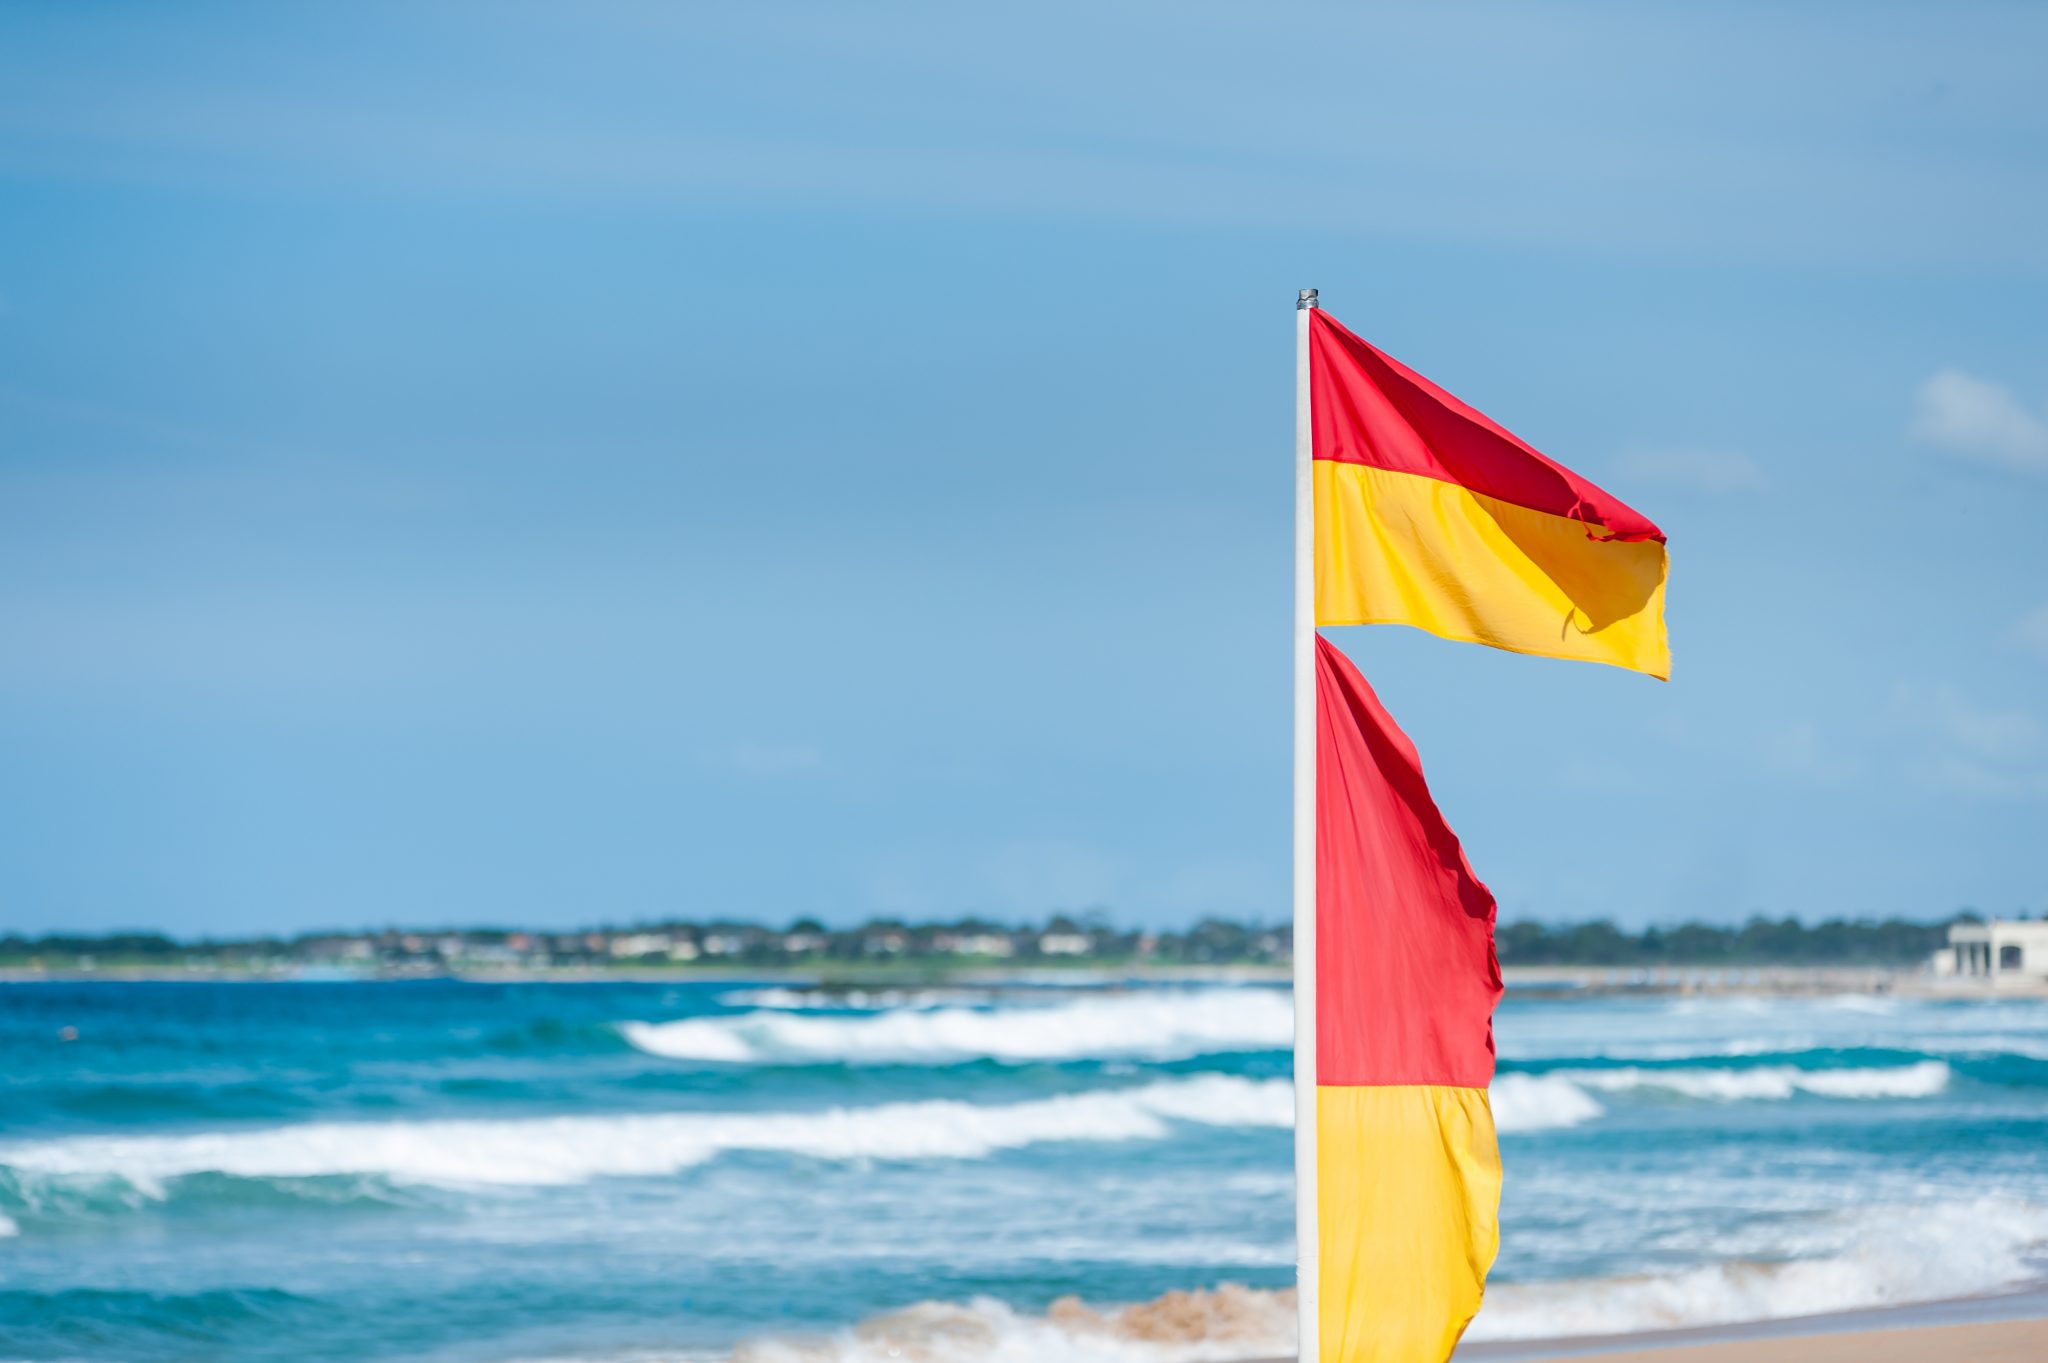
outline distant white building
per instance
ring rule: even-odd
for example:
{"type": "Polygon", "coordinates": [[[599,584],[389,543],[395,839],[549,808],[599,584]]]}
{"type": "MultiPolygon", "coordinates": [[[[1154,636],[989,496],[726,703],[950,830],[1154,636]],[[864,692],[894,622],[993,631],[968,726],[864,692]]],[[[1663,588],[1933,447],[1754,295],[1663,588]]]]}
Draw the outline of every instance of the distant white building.
{"type": "Polygon", "coordinates": [[[1008,957],[1014,953],[1014,944],[1007,935],[999,933],[938,933],[933,936],[932,945],[935,951],[963,956],[1008,957]]]}
{"type": "Polygon", "coordinates": [[[1935,952],[1931,964],[1936,976],[1982,979],[1989,981],[2048,981],[2048,921],[1993,921],[1980,924],[1953,924],[1949,930],[1949,946],[1935,952]]]}

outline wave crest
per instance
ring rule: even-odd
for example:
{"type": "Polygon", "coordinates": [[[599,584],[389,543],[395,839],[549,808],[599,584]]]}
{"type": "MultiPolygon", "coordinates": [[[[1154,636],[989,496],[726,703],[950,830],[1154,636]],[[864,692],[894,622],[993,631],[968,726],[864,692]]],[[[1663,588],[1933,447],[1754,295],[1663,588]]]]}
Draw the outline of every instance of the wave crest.
{"type": "Polygon", "coordinates": [[[1289,1084],[1210,1075],[1001,1105],[935,1100],[809,1112],[644,1114],[374,1123],[311,1123],[273,1129],[158,1136],[105,1136],[0,1146],[0,1171],[47,1179],[120,1180],[146,1198],[163,1199],[169,1180],[210,1173],[263,1180],[349,1174],[381,1176],[400,1183],[564,1185],[601,1177],[663,1176],[738,1150],[829,1160],[969,1160],[1040,1143],[1164,1140],[1176,1122],[1228,1127],[1285,1127],[1292,1121],[1289,1084]]]}
{"type": "Polygon", "coordinates": [[[724,991],[715,1000],[723,1006],[802,1012],[876,1012],[894,1009],[928,1009],[946,1006],[970,1007],[994,1002],[997,994],[993,989],[964,987],[901,989],[842,989],[807,987],[772,986],[724,991]]]}
{"type": "Polygon", "coordinates": [[[957,1006],[898,1010],[871,1016],[819,1016],[767,1009],[729,1017],[621,1023],[620,1031],[635,1048],[667,1058],[730,1064],[955,1064],[988,1059],[1009,1063],[1051,1062],[1097,1058],[1185,1059],[1207,1054],[1288,1049],[1293,1039],[1293,1009],[1287,992],[1268,989],[1175,990],[1069,1000],[1058,1004],[987,1009],[957,1006]]]}
{"type": "MultiPolygon", "coordinates": [[[[1472,1340],[1537,1340],[1719,1325],[1954,1298],[2006,1288],[2033,1279],[2029,1258],[2048,1236],[2048,1208],[1982,1201],[1932,1208],[1884,1207],[1815,1228],[1819,1253],[1789,1261],[1718,1263],[1658,1274],[1492,1285],[1467,1337],[1472,1340]]],[[[1175,1292],[1136,1306],[1097,1310],[1070,1298],[1056,1302],[1042,1315],[1025,1314],[994,1300],[920,1303],[824,1338],[759,1338],[735,1349],[731,1363],[1029,1363],[1054,1357],[1070,1363],[1204,1363],[1232,1359],[1291,1356],[1295,1347],[1295,1293],[1227,1285],[1211,1290],[1175,1292]]]]}
{"type": "MultiPolygon", "coordinates": [[[[1007,1150],[1048,1143],[1157,1141],[1171,1137],[1175,1124],[1244,1129],[1287,1129],[1293,1122],[1291,1082],[1212,1074],[1005,1104],[976,1104],[946,1099],[800,1112],[717,1112],[375,1122],[320,1122],[255,1130],[83,1137],[0,1146],[0,1208],[43,1221],[122,1213],[178,1195],[241,1202],[274,1200],[305,1204],[387,1203],[395,1197],[393,1185],[569,1185],[603,1177],[661,1177],[738,1151],[833,1161],[976,1160],[1007,1150]],[[222,1180],[261,1181],[261,1188],[222,1185],[222,1180]]],[[[1570,1126],[1599,1116],[1602,1108],[1589,1094],[1554,1076],[1506,1075],[1494,1087],[1495,1123],[1505,1133],[1570,1126]]]]}
{"type": "Polygon", "coordinates": [[[1212,1290],[1173,1291],[1147,1303],[1101,1311],[1070,1297],[1055,1301],[1043,1316],[1026,1315],[986,1297],[963,1304],[928,1302],[872,1319],[838,1335],[813,1339],[771,1338],[749,1341],[733,1352],[734,1363],[1017,1363],[1039,1363],[1053,1357],[1068,1363],[1203,1363],[1292,1353],[1295,1341],[1295,1296],[1291,1290],[1264,1291],[1226,1284],[1212,1290]]]}
{"type": "Polygon", "coordinates": [[[1661,1090],[1707,1101],[1784,1100],[1802,1094],[1839,1099],[1924,1098],[1943,1092],[1952,1078],[1951,1068],[1943,1061],[1929,1060],[1905,1066],[1856,1068],[1806,1069],[1784,1065],[1743,1068],[1626,1068],[1553,1071],[1550,1077],[1563,1077],[1575,1084],[1598,1091],[1661,1090]]]}
{"type": "Polygon", "coordinates": [[[1497,1130],[1506,1133],[1570,1128],[1598,1118],[1606,1109],[1581,1087],[1558,1075],[1498,1074],[1490,1090],[1490,1102],[1497,1130]]]}
{"type": "Polygon", "coordinates": [[[2048,1236],[2048,1208],[1979,1200],[1945,1205],[1879,1208],[1812,1230],[1827,1252],[1780,1262],[1741,1261],[1717,1263],[1666,1274],[1493,1285],[1468,1337],[1475,1339],[1522,1339],[1636,1332],[1734,1323],[1938,1300],[1984,1293],[2033,1280],[2038,1275],[2029,1261],[2048,1236]]]}

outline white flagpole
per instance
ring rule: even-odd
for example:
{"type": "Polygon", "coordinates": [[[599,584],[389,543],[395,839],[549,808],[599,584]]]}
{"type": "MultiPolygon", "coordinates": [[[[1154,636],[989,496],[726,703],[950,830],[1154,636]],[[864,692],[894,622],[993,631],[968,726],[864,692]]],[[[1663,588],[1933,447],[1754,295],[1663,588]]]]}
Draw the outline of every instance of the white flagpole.
{"type": "Polygon", "coordinates": [[[1315,678],[1314,527],[1309,362],[1310,313],[1319,306],[1317,289],[1303,289],[1298,296],[1296,335],[1295,551],[1293,663],[1293,951],[1296,1221],[1300,1363],[1319,1363],[1319,1231],[1317,1207],[1316,1046],[1316,711],[1315,678]]]}

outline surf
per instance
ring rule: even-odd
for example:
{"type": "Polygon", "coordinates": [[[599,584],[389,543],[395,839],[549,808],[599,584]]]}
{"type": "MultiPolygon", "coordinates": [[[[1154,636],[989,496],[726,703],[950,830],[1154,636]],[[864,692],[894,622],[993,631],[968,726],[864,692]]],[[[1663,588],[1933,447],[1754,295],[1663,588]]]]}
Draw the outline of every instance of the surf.
{"type": "Polygon", "coordinates": [[[1288,1050],[1292,1043],[1294,1016],[1289,995],[1272,989],[1222,989],[1195,991],[1151,990],[1028,1006],[899,1008],[865,1016],[819,1016],[812,1012],[759,1009],[734,1016],[694,1018],[667,1022],[627,1021],[620,1032],[636,1049],[665,1058],[725,1064],[785,1065],[822,1063],[955,1065],[978,1060],[1023,1063],[1128,1057],[1168,1060],[1244,1051],[1288,1050]]]}

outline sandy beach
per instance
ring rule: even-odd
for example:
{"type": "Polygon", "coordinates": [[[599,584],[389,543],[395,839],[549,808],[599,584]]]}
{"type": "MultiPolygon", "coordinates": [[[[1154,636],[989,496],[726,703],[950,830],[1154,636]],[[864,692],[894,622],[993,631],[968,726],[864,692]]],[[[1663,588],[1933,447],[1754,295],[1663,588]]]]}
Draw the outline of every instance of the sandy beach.
{"type": "Polygon", "coordinates": [[[1633,1349],[1554,1357],[1565,1363],[1576,1358],[1599,1363],[2037,1363],[2048,1358],[2048,1320],[2027,1320],[1728,1341],[1648,1349],[1633,1349]]]}
{"type": "Polygon", "coordinates": [[[1458,1363],[1698,1363],[2020,1363],[2048,1359],[2048,1290],[2037,1289],[1871,1310],[1668,1331],[1567,1339],[1465,1343],[1455,1354],[1458,1363]]]}

